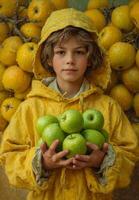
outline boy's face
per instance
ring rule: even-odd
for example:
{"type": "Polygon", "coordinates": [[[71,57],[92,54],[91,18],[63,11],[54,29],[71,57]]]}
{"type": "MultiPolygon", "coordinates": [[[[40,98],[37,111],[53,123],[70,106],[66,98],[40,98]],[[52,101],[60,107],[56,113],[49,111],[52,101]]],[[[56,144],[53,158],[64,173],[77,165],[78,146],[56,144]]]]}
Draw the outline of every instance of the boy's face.
{"type": "Polygon", "coordinates": [[[62,83],[71,82],[76,84],[76,82],[82,82],[83,78],[84,78],[84,74],[86,70],[88,65],[88,61],[87,50],[75,37],[71,37],[68,41],[64,42],[61,44],[56,44],[56,46],[54,48],[54,55],[51,63],[56,74],[57,80],[58,81],[62,83]]]}

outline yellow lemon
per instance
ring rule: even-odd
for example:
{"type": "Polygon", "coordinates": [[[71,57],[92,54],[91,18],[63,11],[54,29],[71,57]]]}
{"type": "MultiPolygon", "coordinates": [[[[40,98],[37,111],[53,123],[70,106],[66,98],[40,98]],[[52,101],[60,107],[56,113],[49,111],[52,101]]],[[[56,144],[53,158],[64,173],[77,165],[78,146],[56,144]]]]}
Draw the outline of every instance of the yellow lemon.
{"type": "Polygon", "coordinates": [[[136,2],[132,7],[130,11],[130,15],[131,19],[137,28],[139,28],[139,2],[136,2]]]}
{"type": "Polygon", "coordinates": [[[0,106],[1,104],[4,100],[5,99],[9,96],[9,92],[4,90],[2,91],[0,91],[0,106]]]}
{"type": "Polygon", "coordinates": [[[25,100],[27,96],[27,95],[31,90],[30,86],[27,90],[21,93],[16,92],[14,93],[14,97],[18,98],[16,99],[25,100]]]}
{"type": "Polygon", "coordinates": [[[139,123],[132,123],[132,125],[133,129],[136,134],[138,139],[139,139],[139,123]]]}
{"type": "Polygon", "coordinates": [[[28,22],[30,23],[26,23],[21,26],[20,30],[23,35],[27,38],[33,38],[31,39],[37,42],[40,40],[41,31],[41,27],[39,26],[35,23],[34,23],[28,22]]]}
{"type": "Polygon", "coordinates": [[[30,21],[34,21],[39,22],[37,23],[41,26],[43,26],[47,18],[51,13],[54,9],[54,5],[52,4],[50,0],[32,0],[28,7],[28,16],[30,21]]]}
{"type": "Polygon", "coordinates": [[[135,3],[139,2],[139,0],[129,0],[129,1],[128,5],[131,9],[135,3]]]}
{"type": "Polygon", "coordinates": [[[10,31],[8,24],[4,23],[5,22],[0,22],[0,43],[1,43],[7,38],[10,31]]]}
{"type": "Polygon", "coordinates": [[[4,72],[6,68],[1,62],[0,65],[0,90],[1,92],[4,88],[2,82],[2,77],[4,72]]]}
{"type": "Polygon", "coordinates": [[[109,93],[112,88],[118,83],[118,75],[116,71],[114,70],[112,70],[110,80],[107,87],[106,92],[107,93],[109,93]]]}
{"type": "Polygon", "coordinates": [[[25,4],[25,0],[18,0],[18,3],[20,6],[25,4]]]}
{"type": "Polygon", "coordinates": [[[27,9],[26,7],[22,6],[21,5],[18,9],[18,14],[19,18],[28,18],[27,9]]]}
{"type": "Polygon", "coordinates": [[[9,0],[0,0],[0,15],[10,17],[14,15],[16,10],[16,0],[11,0],[13,1],[9,0]]]}
{"type": "Polygon", "coordinates": [[[1,107],[1,114],[3,118],[9,122],[11,119],[13,115],[17,109],[21,102],[22,101],[14,97],[10,97],[8,98],[7,98],[2,102],[1,107]]]}
{"type": "Polygon", "coordinates": [[[100,31],[98,40],[100,44],[103,48],[107,50],[115,43],[122,40],[122,32],[116,27],[111,25],[107,25],[109,26],[106,26],[100,31]]]}
{"type": "Polygon", "coordinates": [[[133,26],[132,20],[131,20],[129,12],[129,6],[127,5],[124,5],[120,6],[114,9],[112,13],[111,18],[112,23],[120,29],[125,31],[129,31],[132,30],[133,26]]]}
{"type": "Polygon", "coordinates": [[[135,111],[137,117],[139,117],[139,93],[136,93],[133,99],[133,107],[135,111]]]}
{"type": "Polygon", "coordinates": [[[123,71],[122,74],[122,80],[124,84],[130,91],[135,93],[138,92],[139,92],[139,68],[138,68],[135,66],[132,67],[128,69],[123,71]]]}
{"type": "Polygon", "coordinates": [[[9,67],[5,70],[2,78],[2,82],[5,89],[10,91],[19,92],[23,92],[30,86],[31,78],[30,74],[24,71],[19,67],[15,65],[9,67]]]}
{"type": "Polygon", "coordinates": [[[4,130],[6,127],[8,123],[2,116],[1,111],[0,114],[0,130],[1,132],[4,131],[4,130]]]}
{"type": "Polygon", "coordinates": [[[93,21],[94,25],[98,31],[98,32],[102,30],[102,28],[106,25],[106,21],[105,17],[101,11],[97,9],[93,9],[85,11],[85,14],[93,21]]]}
{"type": "Polygon", "coordinates": [[[116,70],[124,70],[131,67],[133,64],[135,60],[136,52],[134,46],[128,43],[124,42],[117,42],[113,44],[110,48],[108,52],[111,67],[116,70]]]}
{"type": "Polygon", "coordinates": [[[33,70],[33,68],[34,56],[38,46],[36,43],[30,42],[26,42],[28,43],[25,43],[18,49],[17,54],[16,60],[21,69],[25,70],[23,71],[32,72],[33,70]]]}
{"type": "Polygon", "coordinates": [[[110,6],[109,5],[109,0],[89,0],[88,3],[87,10],[92,9],[101,8],[110,6]]]}
{"type": "Polygon", "coordinates": [[[61,9],[69,7],[68,6],[68,0],[51,0],[51,1],[55,7],[57,9],[61,9]]]}
{"type": "Polygon", "coordinates": [[[4,64],[10,66],[8,65],[12,65],[16,64],[16,54],[18,49],[23,43],[21,39],[19,38],[21,37],[15,36],[11,36],[5,39],[0,47],[0,61],[4,64]]]}
{"type": "Polygon", "coordinates": [[[136,64],[138,68],[139,66],[139,50],[137,50],[136,57],[136,64]]]}
{"type": "Polygon", "coordinates": [[[110,94],[110,96],[116,100],[120,105],[124,111],[128,110],[130,107],[131,109],[133,98],[132,94],[128,91],[128,90],[123,84],[119,84],[115,86],[111,89],[110,94]]]}

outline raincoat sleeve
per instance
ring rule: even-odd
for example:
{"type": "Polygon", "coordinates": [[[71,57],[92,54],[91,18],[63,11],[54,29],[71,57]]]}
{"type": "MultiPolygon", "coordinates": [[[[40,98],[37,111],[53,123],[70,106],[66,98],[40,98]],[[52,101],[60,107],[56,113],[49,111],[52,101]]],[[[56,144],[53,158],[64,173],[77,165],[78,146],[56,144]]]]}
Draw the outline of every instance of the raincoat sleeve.
{"type": "Polygon", "coordinates": [[[111,193],[114,189],[126,187],[130,182],[132,172],[134,168],[135,164],[138,159],[138,141],[130,123],[118,104],[114,101],[112,101],[112,103],[110,107],[109,108],[109,119],[110,119],[109,123],[110,131],[111,131],[110,142],[115,152],[115,160],[114,164],[110,167],[107,168],[104,173],[106,180],[106,184],[100,184],[99,180],[98,182],[98,177],[94,175],[92,177],[92,170],[89,170],[91,169],[85,171],[88,187],[93,193],[111,193]]]}
{"type": "Polygon", "coordinates": [[[42,190],[47,188],[49,180],[45,182],[41,185],[40,189],[39,186],[36,181],[36,177],[34,175],[32,168],[32,161],[35,154],[35,146],[34,148],[35,140],[35,128],[34,126],[36,118],[36,109],[31,108],[31,106],[29,106],[25,103],[23,102],[21,106],[20,105],[18,109],[14,116],[13,116],[9,125],[5,130],[1,145],[0,152],[0,160],[5,169],[6,175],[8,176],[9,182],[11,185],[22,188],[33,190],[37,189],[37,188],[42,190]]]}

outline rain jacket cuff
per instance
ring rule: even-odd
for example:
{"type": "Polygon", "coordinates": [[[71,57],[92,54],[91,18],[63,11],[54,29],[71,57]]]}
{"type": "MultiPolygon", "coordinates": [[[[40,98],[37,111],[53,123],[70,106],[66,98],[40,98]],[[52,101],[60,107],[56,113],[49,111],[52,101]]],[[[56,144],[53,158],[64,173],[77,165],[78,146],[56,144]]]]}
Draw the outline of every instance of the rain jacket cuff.
{"type": "Polygon", "coordinates": [[[48,180],[48,179],[51,174],[51,172],[49,171],[44,170],[42,166],[42,154],[40,148],[37,148],[35,154],[35,155],[32,161],[32,168],[36,178],[36,181],[38,185],[42,185],[43,182],[48,180]]]}
{"type": "Polygon", "coordinates": [[[106,170],[110,167],[113,166],[114,162],[115,162],[116,154],[112,145],[110,144],[109,143],[108,151],[104,158],[102,163],[99,169],[92,170],[94,171],[94,172],[97,176],[100,183],[100,184],[105,185],[107,184],[107,179],[105,175],[106,170]]]}

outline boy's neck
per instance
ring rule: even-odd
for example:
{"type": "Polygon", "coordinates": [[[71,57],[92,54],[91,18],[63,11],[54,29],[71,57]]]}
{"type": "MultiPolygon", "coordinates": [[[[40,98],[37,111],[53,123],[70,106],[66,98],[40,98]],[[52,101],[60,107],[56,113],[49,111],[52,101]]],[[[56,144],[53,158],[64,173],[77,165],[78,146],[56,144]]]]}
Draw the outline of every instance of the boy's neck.
{"type": "Polygon", "coordinates": [[[57,84],[59,89],[62,94],[64,94],[65,97],[70,98],[74,97],[78,92],[79,91],[81,86],[83,82],[83,80],[78,81],[77,83],[67,82],[63,84],[64,83],[62,83],[58,80],[57,79],[57,84]]]}

